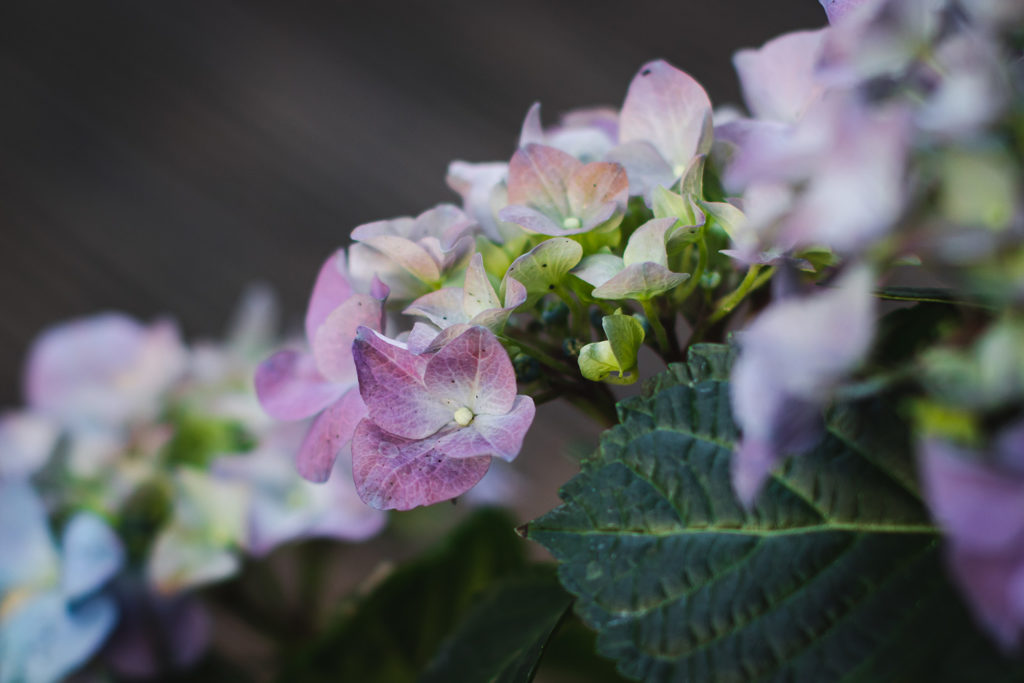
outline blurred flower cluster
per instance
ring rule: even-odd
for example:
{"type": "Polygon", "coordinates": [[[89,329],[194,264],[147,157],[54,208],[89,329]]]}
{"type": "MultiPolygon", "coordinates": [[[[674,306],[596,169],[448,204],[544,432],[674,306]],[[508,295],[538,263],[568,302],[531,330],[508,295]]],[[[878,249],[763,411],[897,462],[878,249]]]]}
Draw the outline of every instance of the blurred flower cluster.
{"type": "Polygon", "coordinates": [[[981,619],[1006,646],[1017,642],[1024,624],[1024,71],[1024,6],[1015,0],[822,0],[832,25],[784,35],[734,56],[748,112],[713,106],[695,79],[661,60],[645,64],[632,80],[621,108],[572,111],[553,127],[542,126],[539,104],[528,111],[517,147],[508,162],[450,164],[448,179],[463,205],[441,204],[421,214],[362,225],[351,231],[352,246],[329,257],[317,278],[306,318],[307,349],[280,351],[261,364],[255,379],[265,411],[282,421],[315,418],[299,450],[299,470],[309,479],[325,482],[350,448],[356,491],[371,507],[406,509],[457,497],[481,481],[493,458],[515,459],[538,404],[564,397],[608,424],[616,421],[610,385],[636,382],[643,346],[669,362],[681,360],[695,342],[732,340],[741,350],[732,374],[732,408],[743,437],[733,462],[733,484],[739,500],[751,504],[772,468],[818,441],[828,406],[846,396],[864,397],[899,386],[909,398],[926,499],[948,536],[952,566],[981,619]]]}
{"type": "MultiPolygon", "coordinates": [[[[346,471],[328,486],[311,485],[295,472],[293,458],[303,434],[301,426],[275,423],[260,410],[250,381],[257,362],[277,342],[274,298],[256,288],[245,297],[226,342],[184,345],[174,324],[164,320],[147,325],[121,314],[105,314],[65,323],[43,332],[32,346],[25,371],[25,407],[0,416],[0,681],[56,681],[95,657],[96,665],[126,676],[150,676],[191,665],[203,652],[209,637],[209,618],[194,589],[235,575],[244,556],[262,556],[282,543],[312,535],[359,541],[380,532],[386,517],[359,502],[346,471]]],[[[338,470],[350,467],[343,458],[334,465],[338,470]]]]}

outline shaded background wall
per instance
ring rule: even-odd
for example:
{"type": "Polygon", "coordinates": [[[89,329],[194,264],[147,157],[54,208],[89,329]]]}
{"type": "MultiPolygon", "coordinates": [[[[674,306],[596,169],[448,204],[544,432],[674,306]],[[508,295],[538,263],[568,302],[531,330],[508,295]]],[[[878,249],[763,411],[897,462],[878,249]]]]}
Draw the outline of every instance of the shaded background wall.
{"type": "Polygon", "coordinates": [[[258,279],[269,283],[282,295],[289,317],[297,322],[319,263],[361,222],[415,212],[456,197],[443,184],[447,162],[458,158],[474,161],[506,159],[512,154],[523,115],[534,100],[542,101],[547,123],[571,107],[620,104],[633,73],[644,61],[661,56],[700,79],[716,104],[739,101],[730,54],[788,30],[821,26],[825,18],[815,0],[688,0],[603,3],[545,0],[494,2],[272,2],[93,0],[6,2],[0,15],[0,407],[18,402],[20,365],[32,335],[57,320],[114,308],[148,319],[165,312],[176,317],[189,337],[218,335],[244,284],[258,279]]]}

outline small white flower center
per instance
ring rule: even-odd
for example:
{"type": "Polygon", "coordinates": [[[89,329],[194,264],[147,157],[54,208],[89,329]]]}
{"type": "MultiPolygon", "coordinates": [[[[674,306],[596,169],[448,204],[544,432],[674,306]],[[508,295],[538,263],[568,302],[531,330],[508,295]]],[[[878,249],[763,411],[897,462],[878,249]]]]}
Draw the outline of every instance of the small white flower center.
{"type": "Polygon", "coordinates": [[[454,419],[461,427],[465,427],[471,424],[475,417],[473,412],[468,407],[460,407],[454,414],[454,419]]]}
{"type": "Polygon", "coordinates": [[[575,230],[581,228],[581,222],[579,218],[573,217],[566,217],[563,222],[563,228],[567,230],[575,230]]]}

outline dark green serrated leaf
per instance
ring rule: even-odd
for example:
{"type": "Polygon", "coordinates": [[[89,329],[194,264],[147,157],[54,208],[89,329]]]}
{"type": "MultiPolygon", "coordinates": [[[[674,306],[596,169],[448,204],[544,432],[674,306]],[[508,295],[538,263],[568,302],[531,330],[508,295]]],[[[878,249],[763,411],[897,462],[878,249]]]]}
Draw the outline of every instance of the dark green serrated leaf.
{"type": "Polygon", "coordinates": [[[415,681],[445,638],[474,605],[478,594],[494,580],[522,571],[526,565],[523,544],[515,535],[513,522],[503,512],[484,510],[465,521],[433,551],[413,562],[403,565],[357,605],[353,613],[345,615],[307,650],[292,658],[278,679],[290,683],[349,681],[364,683],[399,683],[415,681]]]}
{"type": "Polygon", "coordinates": [[[550,638],[571,605],[572,597],[559,584],[553,567],[537,567],[530,575],[513,577],[499,582],[486,591],[443,645],[421,678],[419,683],[527,683],[532,680],[550,638]]]}
{"type": "Polygon", "coordinates": [[[561,491],[564,504],[529,525],[528,536],[542,544],[559,560],[562,584],[577,597],[576,612],[598,633],[599,652],[616,660],[623,674],[644,681],[926,681],[1017,680],[1022,672],[1000,658],[977,630],[945,575],[937,535],[919,498],[904,431],[881,403],[833,410],[824,440],[808,454],[791,460],[772,476],[753,509],[745,510],[733,496],[728,469],[737,434],[730,412],[726,348],[701,347],[692,353],[687,367],[676,366],[649,384],[647,394],[619,404],[621,424],[605,433],[597,453],[561,491]]]}

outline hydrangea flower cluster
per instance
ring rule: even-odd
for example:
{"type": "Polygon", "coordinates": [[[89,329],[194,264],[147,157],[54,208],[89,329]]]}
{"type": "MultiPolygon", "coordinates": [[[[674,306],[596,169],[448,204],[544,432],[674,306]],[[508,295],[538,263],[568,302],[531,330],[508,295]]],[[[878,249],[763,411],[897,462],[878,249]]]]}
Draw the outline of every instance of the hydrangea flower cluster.
{"type": "Polygon", "coordinates": [[[194,589],[235,575],[245,555],[259,557],[287,541],[315,535],[357,541],[381,531],[386,517],[358,501],[344,459],[333,465],[343,472],[326,487],[313,485],[295,474],[292,458],[304,431],[268,419],[258,405],[250,380],[258,359],[275,343],[273,299],[264,291],[255,291],[245,299],[232,333],[226,343],[184,346],[174,325],[166,320],[147,325],[121,314],[105,314],[61,324],[42,333],[31,348],[25,374],[25,406],[0,416],[0,681],[57,681],[103,650],[104,663],[123,676],[153,676],[163,664],[182,669],[199,659],[207,643],[211,623],[194,589]]]}
{"type": "Polygon", "coordinates": [[[816,442],[824,426],[823,414],[836,397],[867,394],[898,385],[910,391],[927,500],[950,537],[951,563],[981,619],[1008,646],[1018,642],[1024,626],[1024,484],[1020,432],[1024,411],[1024,194],[1024,73],[1020,67],[1024,12],[1015,0],[822,0],[832,24],[824,29],[786,34],[734,57],[749,114],[713,107],[703,88],[686,73],[661,60],[640,67],[620,108],[572,111],[556,127],[543,127],[538,104],[529,110],[509,162],[451,163],[447,179],[463,206],[442,204],[414,218],[397,218],[356,227],[352,246],[331,257],[317,280],[307,314],[308,351],[281,351],[262,364],[255,379],[264,409],[283,420],[317,416],[298,454],[298,469],[311,480],[326,480],[338,454],[351,450],[356,491],[371,507],[405,509],[458,497],[482,478],[492,458],[515,459],[539,403],[563,397],[608,423],[616,421],[610,385],[636,382],[643,346],[672,363],[696,342],[732,339],[741,351],[732,373],[732,407],[743,438],[732,463],[736,497],[750,505],[771,470],[816,442]],[[945,303],[956,315],[894,365],[874,354],[884,300],[945,303]]]}

